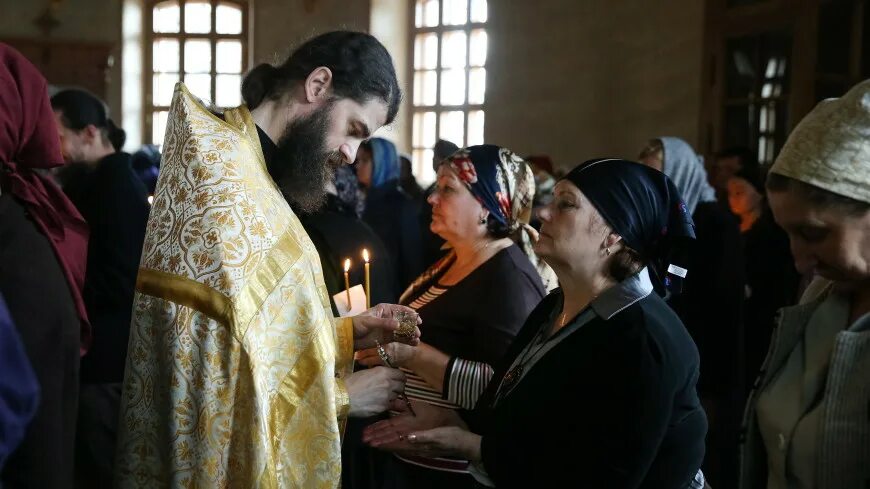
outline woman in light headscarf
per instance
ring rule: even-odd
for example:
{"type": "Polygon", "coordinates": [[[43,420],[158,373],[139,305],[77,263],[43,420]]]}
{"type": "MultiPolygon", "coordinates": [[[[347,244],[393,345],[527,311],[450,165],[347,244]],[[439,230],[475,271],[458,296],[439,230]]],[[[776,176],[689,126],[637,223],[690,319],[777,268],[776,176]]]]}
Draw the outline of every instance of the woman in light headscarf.
{"type": "MultiPolygon", "coordinates": [[[[499,362],[525,319],[545,293],[540,275],[530,259],[533,255],[528,223],[534,192],[534,181],[530,166],[508,150],[490,144],[460,150],[440,164],[436,191],[429,198],[433,211],[431,229],[447,241],[452,250],[417,279],[401,297],[400,303],[417,310],[423,321],[426,341],[416,348],[388,348],[394,364],[404,368],[407,376],[407,393],[414,402],[444,408],[448,411],[472,408],[492,377],[493,366],[499,362]]],[[[391,471],[397,478],[386,487],[424,489],[430,487],[474,487],[474,480],[468,473],[468,461],[404,456],[391,471]]],[[[361,364],[376,365],[382,361],[375,351],[361,354],[361,364]]],[[[394,421],[401,426],[414,420],[401,416],[394,421]]]]}
{"type": "Polygon", "coordinates": [[[690,145],[678,138],[663,137],[650,141],[639,157],[642,162],[665,173],[675,184],[686,204],[695,224],[697,239],[691,253],[689,264],[690,274],[686,277],[684,293],[667,301],[677,313],[697,343],[702,362],[698,391],[711,420],[704,471],[712,486],[732,487],[736,485],[737,444],[740,419],[744,402],[742,337],[743,320],[742,311],[745,293],[744,262],[738,221],[726,208],[717,202],[715,191],[708,181],[702,160],[690,145]]]}
{"type": "Polygon", "coordinates": [[[418,222],[420,209],[419,204],[400,189],[400,165],[398,153],[394,144],[382,138],[373,138],[359,146],[356,168],[359,182],[365,193],[364,208],[362,216],[363,221],[371,227],[384,243],[393,262],[400,290],[408,285],[423,269],[421,235],[418,222]]]}
{"type": "Polygon", "coordinates": [[[20,446],[11,454],[0,476],[0,487],[68,488],[73,486],[75,432],[79,386],[79,358],[89,344],[90,330],[81,293],[84,281],[87,247],[87,225],[71,203],[57,186],[37,171],[63,165],[59,138],[48,96],[46,81],[34,66],[19,53],[0,43],[0,289],[40,385],[41,403],[20,446]]]}
{"type": "Polygon", "coordinates": [[[823,101],[795,128],[772,167],[766,183],[769,202],[777,223],[787,232],[798,271],[817,274],[798,305],[782,309],[771,342],[771,347],[746,411],[742,449],[740,487],[744,489],[802,488],[827,489],[868,487],[870,483],[870,287],[870,79],[857,85],[841,98],[823,101]]]}

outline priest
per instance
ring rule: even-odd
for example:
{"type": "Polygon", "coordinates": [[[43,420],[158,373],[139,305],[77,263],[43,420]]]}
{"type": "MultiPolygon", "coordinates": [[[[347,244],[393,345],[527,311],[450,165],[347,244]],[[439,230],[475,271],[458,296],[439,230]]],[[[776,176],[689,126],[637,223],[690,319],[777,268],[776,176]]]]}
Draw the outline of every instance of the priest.
{"type": "Polygon", "coordinates": [[[364,33],[331,32],[306,41],[281,65],[260,64],[249,73],[241,86],[245,105],[219,113],[202,103],[181,84],[176,87],[165,135],[161,168],[138,275],[121,409],[116,476],[119,487],[270,487],[338,487],[340,479],[341,425],[348,416],[369,416],[384,410],[404,388],[404,377],[396,369],[380,368],[352,373],[353,351],[399,339],[412,345],[418,343],[419,329],[406,336],[392,335],[398,324],[392,316],[401,306],[379,305],[355,318],[333,319],[317,253],[291,207],[307,211],[318,207],[324,199],[325,184],[337,165],[353,162],[360,143],[396,117],[401,95],[391,57],[378,40],[364,33]]]}

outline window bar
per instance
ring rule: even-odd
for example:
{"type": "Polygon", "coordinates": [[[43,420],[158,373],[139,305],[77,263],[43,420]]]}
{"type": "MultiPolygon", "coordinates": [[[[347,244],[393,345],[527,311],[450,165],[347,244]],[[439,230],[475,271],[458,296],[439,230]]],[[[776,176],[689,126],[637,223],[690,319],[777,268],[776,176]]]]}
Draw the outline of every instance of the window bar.
{"type": "Polygon", "coordinates": [[[216,23],[216,16],[217,0],[211,0],[211,29],[210,38],[211,60],[211,66],[210,68],[211,72],[210,81],[211,101],[214,106],[217,107],[216,87],[216,41],[217,36],[216,23]]]}
{"type": "Polygon", "coordinates": [[[183,35],[185,32],[185,14],[186,0],[179,0],[179,81],[183,81],[186,85],[185,59],[184,57],[185,51],[185,36],[183,35]]]}
{"type": "MultiPolygon", "coordinates": [[[[436,35],[437,36],[436,69],[437,73],[436,78],[436,90],[435,125],[435,143],[440,137],[440,123],[442,102],[441,97],[443,78],[442,56],[443,42],[443,32],[436,35]]],[[[442,26],[444,13],[444,1],[439,2],[439,27],[442,26]]],[[[425,149],[434,149],[434,145],[432,148],[425,149]]],[[[425,141],[425,133],[424,138],[425,141]]]]}
{"type": "Polygon", "coordinates": [[[465,26],[466,40],[466,48],[465,57],[466,61],[465,68],[465,94],[463,107],[462,107],[464,123],[463,130],[463,143],[459,146],[466,147],[470,145],[469,136],[469,118],[470,96],[470,55],[471,35],[472,31],[470,21],[472,4],[472,0],[467,0],[466,5],[466,22],[465,26]]]}

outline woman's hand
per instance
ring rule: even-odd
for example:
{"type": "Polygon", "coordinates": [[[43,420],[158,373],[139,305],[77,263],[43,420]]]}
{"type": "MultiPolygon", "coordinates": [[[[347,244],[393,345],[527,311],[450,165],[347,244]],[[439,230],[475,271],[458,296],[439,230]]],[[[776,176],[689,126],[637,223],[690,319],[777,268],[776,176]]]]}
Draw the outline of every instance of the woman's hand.
{"type": "Polygon", "coordinates": [[[430,458],[450,456],[459,457],[474,462],[481,461],[481,436],[456,426],[446,426],[409,434],[406,439],[412,448],[407,453],[430,458]]]}
{"type": "MultiPolygon", "coordinates": [[[[397,341],[413,346],[419,343],[420,332],[419,328],[415,328],[413,335],[406,337],[395,337],[392,333],[399,328],[399,323],[393,318],[394,312],[402,310],[416,315],[413,309],[403,306],[391,304],[378,304],[378,305],[352,318],[353,322],[354,350],[368,349],[376,346],[376,341],[384,345],[397,341]]],[[[417,325],[421,324],[422,320],[417,316],[417,325]]]]}
{"type": "MultiPolygon", "coordinates": [[[[383,346],[393,366],[397,368],[402,367],[408,367],[415,355],[419,351],[419,347],[414,347],[399,343],[394,342],[383,346]]],[[[367,367],[371,367],[384,365],[383,361],[375,348],[359,351],[357,358],[357,362],[367,367]]]]}
{"type": "Polygon", "coordinates": [[[387,420],[381,421],[367,427],[363,433],[363,441],[373,447],[390,451],[406,451],[412,447],[406,441],[407,435],[413,432],[422,431],[444,426],[454,426],[465,427],[464,423],[456,412],[451,409],[437,407],[425,402],[412,401],[416,417],[409,412],[405,403],[399,400],[394,400],[391,405],[391,410],[400,414],[387,420]]]}

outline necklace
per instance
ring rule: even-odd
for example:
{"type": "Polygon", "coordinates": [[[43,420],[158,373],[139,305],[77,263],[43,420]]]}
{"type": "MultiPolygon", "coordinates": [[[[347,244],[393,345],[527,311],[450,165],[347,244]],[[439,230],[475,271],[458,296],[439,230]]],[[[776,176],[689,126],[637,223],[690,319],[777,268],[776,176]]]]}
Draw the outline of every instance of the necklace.
{"type": "MultiPolygon", "coordinates": [[[[517,364],[506,373],[503,379],[501,389],[504,394],[511,391],[523,376],[524,371],[524,367],[528,360],[529,354],[532,350],[532,345],[530,344],[517,364]]],[[[541,329],[533,341],[533,344],[541,340],[544,332],[544,328],[541,329]]],[[[534,351],[535,355],[547,344],[546,340],[540,342],[540,345],[534,351]]]]}
{"type": "MultiPolygon", "coordinates": [[[[545,340],[544,335],[548,328],[542,327],[528,347],[525,351],[517,364],[506,373],[502,382],[502,390],[506,393],[511,391],[523,376],[525,366],[531,358],[534,358],[547,344],[555,335],[553,335],[545,340]],[[540,343],[532,354],[532,347],[539,342],[540,343]]],[[[559,319],[560,329],[564,324],[567,313],[563,312],[559,319]]]]}
{"type": "Polygon", "coordinates": [[[449,266],[441,278],[445,283],[457,283],[463,279],[475,269],[479,266],[478,259],[482,252],[489,248],[493,241],[487,241],[487,242],[476,246],[471,253],[471,258],[464,263],[459,263],[458,256],[456,260],[449,266]]]}
{"type": "Polygon", "coordinates": [[[503,378],[501,386],[499,390],[500,395],[505,395],[512,390],[523,376],[526,364],[538,354],[543,349],[547,346],[549,342],[565,329],[564,327],[567,321],[567,312],[563,312],[559,317],[557,323],[559,330],[548,338],[543,338],[548,328],[542,327],[523,354],[517,364],[507,372],[503,378]],[[539,342],[541,343],[532,351],[533,346],[539,342]]]}

